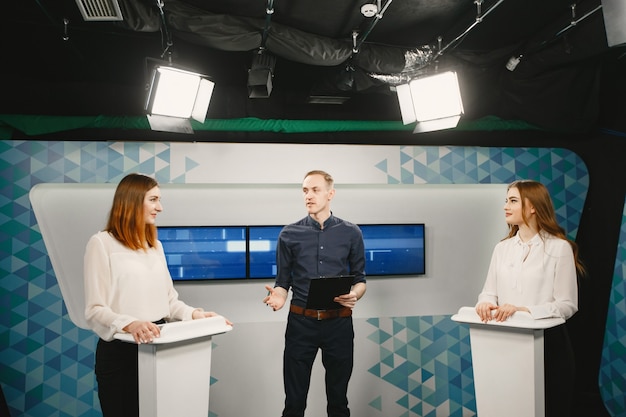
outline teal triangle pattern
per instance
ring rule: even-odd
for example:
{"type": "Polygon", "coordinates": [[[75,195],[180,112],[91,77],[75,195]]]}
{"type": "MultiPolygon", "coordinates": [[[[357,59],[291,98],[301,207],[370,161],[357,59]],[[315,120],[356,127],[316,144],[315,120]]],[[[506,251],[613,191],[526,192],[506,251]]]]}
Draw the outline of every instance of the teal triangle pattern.
{"type": "Polygon", "coordinates": [[[492,148],[470,147],[428,147],[406,146],[399,149],[400,157],[394,166],[395,158],[384,159],[375,164],[375,168],[388,174],[388,184],[492,184],[496,183],[507,184],[518,179],[531,179],[539,181],[546,185],[553,200],[558,221],[572,239],[576,236],[589,184],[589,176],[584,162],[573,151],[557,148],[492,148]],[[400,178],[394,178],[392,172],[400,172],[400,178]]]}
{"type": "Polygon", "coordinates": [[[371,342],[379,341],[379,362],[370,368],[370,373],[396,388],[399,393],[397,398],[385,398],[383,394],[373,399],[371,403],[380,404],[384,401],[391,401],[403,408],[403,415],[432,416],[461,416],[475,415],[476,409],[469,337],[469,329],[458,325],[447,316],[427,316],[423,317],[402,317],[380,318],[375,321],[369,320],[372,330],[368,337],[371,342]],[[380,334],[390,334],[389,338],[381,342],[380,334]]]}
{"type": "MultiPolygon", "coordinates": [[[[44,182],[95,183],[116,182],[131,172],[141,172],[153,176],[162,183],[170,182],[169,144],[160,143],[118,143],[78,141],[0,141],[0,300],[0,371],[2,387],[11,415],[28,417],[51,416],[93,417],[101,415],[93,370],[96,337],[93,333],[76,327],[69,318],[37,224],[31,209],[28,194],[33,185],[44,182]]],[[[186,182],[183,174],[176,181],[186,182]]]]}
{"type": "Polygon", "coordinates": [[[607,409],[612,416],[621,416],[626,415],[626,202],[625,202],[616,259],[611,292],[609,302],[599,376],[599,384],[601,396],[607,409]]]}
{"type": "MultiPolygon", "coordinates": [[[[0,307],[0,381],[12,415],[28,417],[51,416],[93,417],[101,415],[93,370],[96,338],[91,332],[76,327],[69,318],[37,224],[31,209],[28,194],[33,185],[44,182],[75,183],[116,183],[131,171],[152,175],[161,183],[186,183],[186,173],[202,165],[191,155],[172,157],[172,144],[159,143],[84,141],[0,141],[0,307]]],[[[392,417],[437,416],[473,416],[476,412],[469,339],[466,329],[444,316],[418,317],[374,318],[366,320],[373,329],[366,339],[378,347],[379,356],[376,362],[368,365],[370,374],[402,392],[393,399],[377,394],[368,404],[380,412],[386,403],[401,405],[403,411],[392,417]]],[[[504,184],[518,178],[536,179],[546,183],[553,197],[559,220],[571,236],[575,237],[589,182],[587,170],[580,158],[569,150],[545,148],[494,148],[435,146],[398,146],[398,157],[378,161],[370,168],[385,173],[388,184],[504,184]]],[[[623,413],[624,373],[624,288],[619,279],[612,294],[616,308],[609,313],[602,375],[603,395],[617,415],[623,413]]],[[[623,242],[615,274],[623,281],[625,256],[623,242]]]]}
{"type": "Polygon", "coordinates": [[[382,411],[382,398],[379,396],[372,400],[369,404],[369,406],[379,411],[382,411]]]}

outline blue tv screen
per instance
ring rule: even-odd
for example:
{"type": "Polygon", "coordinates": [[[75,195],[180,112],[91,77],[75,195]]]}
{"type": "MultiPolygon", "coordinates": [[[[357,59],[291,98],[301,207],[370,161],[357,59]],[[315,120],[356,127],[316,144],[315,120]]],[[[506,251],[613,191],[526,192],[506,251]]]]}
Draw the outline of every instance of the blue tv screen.
{"type": "Polygon", "coordinates": [[[274,278],[277,272],[276,259],[276,248],[279,234],[284,226],[249,226],[249,278],[274,278]]]}
{"type": "MultiPolygon", "coordinates": [[[[267,279],[274,278],[277,272],[276,259],[276,249],[278,237],[283,226],[162,226],[158,228],[158,236],[163,245],[172,279],[179,280],[254,279],[267,279]]],[[[420,275],[425,274],[425,224],[377,224],[375,225],[359,225],[363,234],[365,248],[367,276],[420,275]]]]}
{"type": "Polygon", "coordinates": [[[246,278],[246,226],[221,226],[217,227],[209,226],[182,226],[180,227],[158,227],[158,237],[163,246],[170,273],[173,280],[226,279],[236,279],[246,278]]]}
{"type": "Polygon", "coordinates": [[[359,225],[363,235],[366,259],[366,276],[395,275],[425,275],[425,229],[424,224],[382,224],[380,225],[359,225]]]}

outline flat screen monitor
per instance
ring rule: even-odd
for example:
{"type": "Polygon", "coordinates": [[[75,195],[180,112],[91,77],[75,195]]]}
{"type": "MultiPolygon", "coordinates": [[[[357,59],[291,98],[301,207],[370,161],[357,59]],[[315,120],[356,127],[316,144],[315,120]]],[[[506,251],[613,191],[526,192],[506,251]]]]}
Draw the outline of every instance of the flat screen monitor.
{"type": "MultiPolygon", "coordinates": [[[[271,225],[254,226],[158,226],[158,238],[162,242],[171,276],[175,280],[267,279],[275,278],[277,272],[276,251],[278,237],[283,226],[271,225]]],[[[371,224],[359,226],[363,233],[366,261],[366,276],[425,275],[425,236],[424,224],[371,224]]]]}
{"type": "Polygon", "coordinates": [[[366,276],[399,275],[425,275],[425,224],[379,224],[377,225],[359,225],[362,232],[365,246],[366,264],[366,276]]]}
{"type": "Polygon", "coordinates": [[[249,278],[274,278],[277,272],[276,257],[276,248],[279,234],[284,226],[249,226],[248,230],[249,242],[249,278]]]}
{"type": "Polygon", "coordinates": [[[230,279],[239,279],[246,278],[246,226],[185,226],[175,227],[159,226],[158,231],[158,238],[162,243],[171,276],[175,280],[230,279]]]}

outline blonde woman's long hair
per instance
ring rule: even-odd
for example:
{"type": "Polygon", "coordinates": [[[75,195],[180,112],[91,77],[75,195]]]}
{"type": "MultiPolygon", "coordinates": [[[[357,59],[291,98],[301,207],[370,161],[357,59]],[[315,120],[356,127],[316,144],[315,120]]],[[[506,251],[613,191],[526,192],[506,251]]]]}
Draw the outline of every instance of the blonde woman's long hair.
{"type": "MultiPolygon", "coordinates": [[[[574,256],[577,271],[579,275],[585,275],[585,269],[578,255],[578,247],[576,243],[568,238],[564,229],[559,225],[557,221],[553,203],[548,190],[542,183],[531,180],[517,180],[508,185],[507,191],[514,187],[519,191],[522,205],[522,217],[525,224],[528,224],[525,207],[527,202],[531,204],[535,209],[535,215],[538,229],[554,236],[568,241],[572,248],[574,256]]],[[[507,238],[515,237],[519,229],[519,225],[509,225],[509,232],[507,238]]]]}

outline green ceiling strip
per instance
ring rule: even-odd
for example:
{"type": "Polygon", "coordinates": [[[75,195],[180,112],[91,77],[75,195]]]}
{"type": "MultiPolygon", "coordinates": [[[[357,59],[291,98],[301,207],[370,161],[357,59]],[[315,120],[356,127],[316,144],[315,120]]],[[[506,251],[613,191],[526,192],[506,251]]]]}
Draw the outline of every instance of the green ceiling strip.
{"type": "MultiPolygon", "coordinates": [[[[378,131],[413,131],[414,125],[404,125],[399,121],[322,120],[297,120],[275,119],[241,118],[239,119],[209,119],[202,123],[192,120],[192,126],[195,131],[268,132],[293,134],[303,133],[378,131]]],[[[19,131],[29,136],[36,136],[78,129],[128,129],[151,130],[146,116],[57,116],[35,115],[0,115],[0,139],[11,139],[14,131],[19,131]]],[[[488,117],[474,121],[462,122],[454,129],[463,131],[476,130],[488,131],[493,130],[533,130],[538,129],[524,122],[503,120],[496,117],[488,117]]]]}

